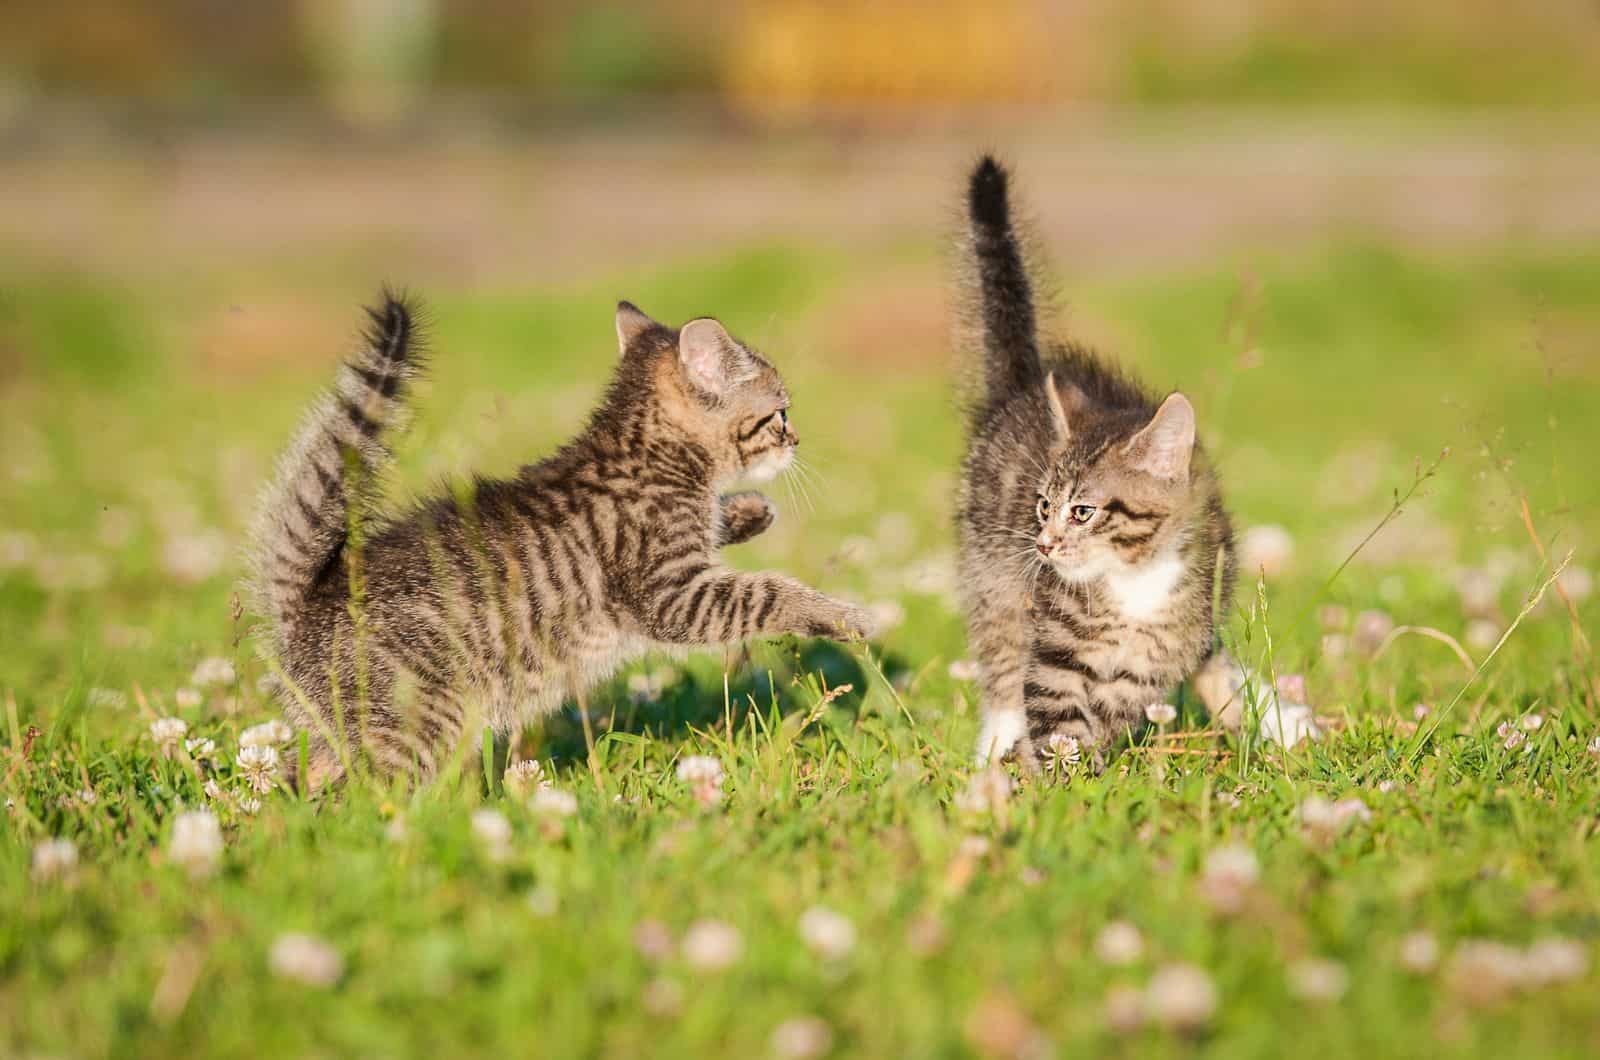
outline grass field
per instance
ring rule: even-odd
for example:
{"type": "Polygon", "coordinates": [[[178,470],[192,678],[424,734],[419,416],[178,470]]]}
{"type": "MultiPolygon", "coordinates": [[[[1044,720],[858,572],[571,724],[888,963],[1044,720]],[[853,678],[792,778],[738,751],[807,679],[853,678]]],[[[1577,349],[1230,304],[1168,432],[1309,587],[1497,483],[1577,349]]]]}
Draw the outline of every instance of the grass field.
{"type": "Polygon", "coordinates": [[[783,244],[571,288],[431,290],[436,368],[400,465],[400,492],[473,469],[504,474],[574,430],[612,361],[611,302],[623,294],[666,320],[714,311],[785,370],[815,481],[808,497],[774,488],[784,515],[769,536],[729,553],[740,566],[776,565],[904,617],[866,651],[781,642],[670,667],[652,660],[592,697],[593,757],[574,708],[495,750],[538,759],[577,809],[507,791],[473,748],[454,774],[414,794],[363,783],[311,804],[274,790],[253,814],[235,760],[241,730],[272,717],[246,615],[233,611],[241,528],[274,454],[357,323],[346,274],[319,300],[236,303],[257,277],[197,277],[189,288],[109,284],[0,257],[0,680],[6,820],[0,848],[0,1054],[21,1056],[364,1055],[708,1056],[1181,1055],[1347,1055],[1594,1056],[1600,1045],[1600,730],[1587,638],[1599,612],[1584,575],[1599,563],[1600,246],[1436,256],[1353,242],[1097,283],[1084,269],[1062,274],[1071,324],[1158,384],[1191,394],[1242,525],[1285,527],[1294,553],[1260,585],[1243,580],[1229,634],[1241,659],[1304,680],[1328,736],[1290,752],[1216,735],[1186,699],[1175,726],[1126,753],[1105,776],[1031,785],[975,807],[968,758],[978,719],[950,584],[952,476],[960,443],[939,267],[919,248],[849,257],[783,244]],[[171,715],[217,746],[213,762],[162,756],[149,726],[171,715]],[[721,802],[702,807],[674,768],[687,755],[715,756],[726,774],[721,802]],[[1401,634],[1373,659],[1354,616],[1370,609],[1457,640],[1401,634]],[[210,875],[205,837],[172,839],[176,813],[212,807],[224,847],[210,875]],[[1567,603],[1553,590],[1491,651],[1568,550],[1567,603]],[[1365,805],[1334,824],[1316,799],[1365,805]],[[1362,547],[1401,494],[1404,510],[1362,547]]]}

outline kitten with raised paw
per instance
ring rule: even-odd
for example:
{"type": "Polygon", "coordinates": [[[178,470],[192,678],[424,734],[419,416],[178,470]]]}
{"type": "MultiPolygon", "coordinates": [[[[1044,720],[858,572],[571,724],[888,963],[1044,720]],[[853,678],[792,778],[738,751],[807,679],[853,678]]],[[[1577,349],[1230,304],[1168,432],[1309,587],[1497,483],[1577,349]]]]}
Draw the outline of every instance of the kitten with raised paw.
{"type": "Polygon", "coordinates": [[[406,299],[384,295],[357,354],[343,366],[333,390],[311,410],[265,499],[252,534],[255,596],[282,676],[280,698],[291,724],[308,733],[309,774],[298,782],[314,788],[338,777],[356,753],[382,775],[428,776],[485,722],[503,733],[558,707],[649,649],[724,645],[787,634],[857,640],[870,632],[869,613],[779,573],[738,571],[719,562],[719,548],[749,540],[772,526],[776,511],[760,492],[722,493],[735,480],[765,481],[788,469],[798,443],[787,390],[773,364],[708,317],[671,329],[622,302],[614,319],[621,354],[608,390],[581,433],[552,456],[505,480],[480,479],[391,516],[369,513],[391,439],[421,365],[417,313],[406,299]]]}
{"type": "MultiPolygon", "coordinates": [[[[1217,480],[1197,442],[1195,409],[1180,392],[1159,400],[1084,347],[1041,339],[1035,315],[1032,281],[1011,216],[1006,171],[986,156],[970,175],[967,262],[973,294],[971,328],[981,345],[982,384],[972,403],[958,520],[961,583],[972,648],[979,661],[984,714],[978,749],[979,761],[1014,754],[1031,770],[1080,759],[1101,770],[1116,741],[1146,725],[1145,710],[1214,656],[1214,616],[1228,607],[1234,578],[1234,539],[1217,480]]],[[[1222,720],[1237,725],[1237,709],[1222,720]]]]}

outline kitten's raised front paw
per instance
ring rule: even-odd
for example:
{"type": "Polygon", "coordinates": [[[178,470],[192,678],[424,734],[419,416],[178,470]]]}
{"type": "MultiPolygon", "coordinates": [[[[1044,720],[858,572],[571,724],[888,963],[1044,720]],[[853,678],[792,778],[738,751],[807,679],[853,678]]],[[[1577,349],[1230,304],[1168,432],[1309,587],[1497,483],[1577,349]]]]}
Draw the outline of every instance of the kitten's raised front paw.
{"type": "Polygon", "coordinates": [[[851,642],[869,639],[876,630],[875,619],[867,609],[842,601],[831,601],[832,607],[813,621],[810,631],[811,636],[825,637],[843,642],[851,642]]]}
{"type": "Polygon", "coordinates": [[[777,510],[767,497],[755,491],[723,495],[720,499],[722,523],[721,543],[725,545],[737,544],[752,539],[770,528],[776,520],[777,510]]]}

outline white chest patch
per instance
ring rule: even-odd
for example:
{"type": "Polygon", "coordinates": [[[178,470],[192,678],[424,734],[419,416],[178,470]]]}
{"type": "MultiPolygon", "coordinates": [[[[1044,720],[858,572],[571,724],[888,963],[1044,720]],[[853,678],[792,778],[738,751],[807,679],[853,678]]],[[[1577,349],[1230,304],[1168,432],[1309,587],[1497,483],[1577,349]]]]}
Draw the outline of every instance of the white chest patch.
{"type": "Polygon", "coordinates": [[[1105,583],[1112,601],[1121,613],[1128,618],[1138,620],[1149,619],[1159,614],[1167,607],[1183,573],[1183,564],[1178,556],[1169,554],[1160,556],[1146,564],[1129,570],[1109,573],[1105,576],[1105,583]]]}

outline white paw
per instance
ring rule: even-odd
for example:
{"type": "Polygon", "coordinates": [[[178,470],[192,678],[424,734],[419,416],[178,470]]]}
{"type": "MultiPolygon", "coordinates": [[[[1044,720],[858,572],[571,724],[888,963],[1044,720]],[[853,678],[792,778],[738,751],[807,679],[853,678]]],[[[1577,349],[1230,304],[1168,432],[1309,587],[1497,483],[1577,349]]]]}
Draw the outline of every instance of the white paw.
{"type": "Polygon", "coordinates": [[[1020,711],[986,712],[976,747],[975,764],[980,767],[1003,758],[1023,736],[1026,730],[1026,721],[1024,713],[1020,711]]]}
{"type": "Polygon", "coordinates": [[[1317,740],[1322,733],[1316,723],[1313,709],[1307,705],[1288,702],[1278,697],[1275,703],[1270,697],[1263,705],[1259,728],[1260,736],[1264,740],[1291,747],[1305,740],[1317,740]]]}

